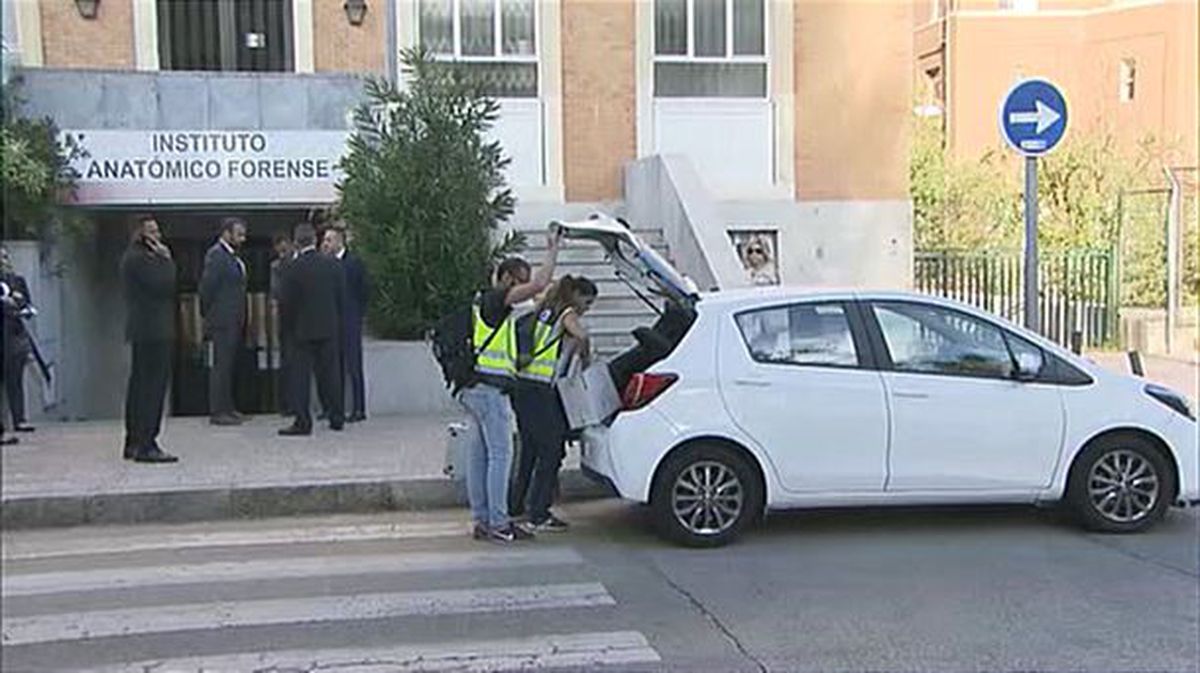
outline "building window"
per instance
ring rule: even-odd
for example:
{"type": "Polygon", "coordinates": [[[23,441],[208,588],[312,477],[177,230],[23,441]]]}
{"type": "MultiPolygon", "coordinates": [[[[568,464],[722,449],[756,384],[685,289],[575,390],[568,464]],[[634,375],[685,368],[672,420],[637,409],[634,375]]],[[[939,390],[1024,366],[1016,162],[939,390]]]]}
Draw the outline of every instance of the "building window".
{"type": "Polygon", "coordinates": [[[1119,78],[1119,98],[1121,102],[1126,103],[1134,101],[1136,91],[1136,60],[1131,58],[1126,58],[1121,60],[1119,78]]]}
{"type": "Polygon", "coordinates": [[[292,0],[157,0],[160,68],[170,70],[244,71],[290,71],[294,70],[292,11],[292,0]]]}
{"type": "Polygon", "coordinates": [[[529,98],[538,96],[538,72],[535,0],[419,0],[419,20],[418,27],[420,44],[438,57],[459,63],[477,77],[485,94],[500,98],[529,98]]]}
{"type": "Polygon", "coordinates": [[[765,0],[655,0],[654,63],[654,96],[659,97],[698,97],[763,98],[767,97],[766,14],[765,0]]]}

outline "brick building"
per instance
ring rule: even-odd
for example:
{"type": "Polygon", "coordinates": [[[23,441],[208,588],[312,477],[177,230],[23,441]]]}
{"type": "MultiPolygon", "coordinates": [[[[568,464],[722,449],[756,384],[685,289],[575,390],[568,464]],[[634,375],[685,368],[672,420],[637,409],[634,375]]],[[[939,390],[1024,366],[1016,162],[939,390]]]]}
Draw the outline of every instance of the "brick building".
{"type": "Polygon", "coordinates": [[[578,217],[598,208],[617,213],[662,242],[679,267],[708,285],[727,287],[748,284],[735,243],[746,235],[763,235],[773,244],[778,277],[785,283],[907,285],[911,271],[911,209],[907,180],[908,125],[912,99],[913,5],[907,2],[843,2],[834,0],[12,0],[5,2],[4,37],[31,114],[51,116],[87,147],[96,166],[81,182],[77,206],[95,221],[96,237],[86,250],[56,253],[82,262],[63,282],[59,351],[71,351],[69,321],[94,326],[75,370],[88,369],[62,395],[75,416],[111,415],[115,405],[94,402],[97,383],[122,372],[119,329],[102,319],[119,309],[114,260],[123,245],[122,221],[131,211],[154,210],[170,233],[187,273],[211,237],[214,214],[233,210],[249,217],[253,236],[248,255],[253,291],[263,296],[268,237],[335,199],[336,168],[304,172],[303,166],[334,166],[366,73],[398,79],[397,54],[415,44],[477,69],[501,104],[501,119],[493,132],[513,160],[507,176],[519,199],[514,227],[539,230],[552,217],[578,217]],[[212,154],[222,160],[210,173],[203,162],[212,154]]]}
{"type": "Polygon", "coordinates": [[[996,122],[996,105],[1018,77],[1040,75],[1061,84],[1071,109],[1072,133],[1113,133],[1126,147],[1150,135],[1167,144],[1172,150],[1167,162],[1177,166],[1197,166],[1197,131],[1200,126],[1197,98],[1198,66],[1197,36],[1200,20],[1195,0],[917,0],[913,14],[916,89],[944,111],[949,146],[960,156],[975,156],[1000,145],[996,122]]]}

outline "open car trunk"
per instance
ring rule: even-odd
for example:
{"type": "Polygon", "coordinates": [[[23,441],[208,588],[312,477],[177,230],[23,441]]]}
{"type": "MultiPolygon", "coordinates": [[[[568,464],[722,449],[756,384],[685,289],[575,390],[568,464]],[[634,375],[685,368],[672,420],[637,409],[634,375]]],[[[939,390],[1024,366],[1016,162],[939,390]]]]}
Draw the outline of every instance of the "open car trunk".
{"type": "Polygon", "coordinates": [[[637,237],[625,223],[607,216],[593,215],[590,219],[574,222],[554,222],[551,227],[559,228],[566,239],[594,241],[603,247],[617,277],[621,279],[659,315],[653,325],[637,327],[632,333],[637,343],[607,362],[613,384],[618,392],[623,390],[634,375],[645,371],[668,356],[682,340],[696,319],[695,306],[700,299],[694,283],[684,276],[652,248],[637,237]],[[662,307],[657,305],[653,299],[661,299],[662,307]]]}

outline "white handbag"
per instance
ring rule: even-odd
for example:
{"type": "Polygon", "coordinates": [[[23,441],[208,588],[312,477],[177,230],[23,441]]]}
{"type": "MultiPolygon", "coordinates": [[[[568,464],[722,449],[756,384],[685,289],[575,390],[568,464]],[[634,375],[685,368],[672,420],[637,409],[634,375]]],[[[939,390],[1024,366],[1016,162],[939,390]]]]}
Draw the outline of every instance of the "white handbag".
{"type": "Polygon", "coordinates": [[[580,373],[575,366],[572,371],[555,383],[569,426],[573,430],[600,425],[620,409],[621,405],[620,396],[612,380],[607,361],[596,361],[580,373]]]}

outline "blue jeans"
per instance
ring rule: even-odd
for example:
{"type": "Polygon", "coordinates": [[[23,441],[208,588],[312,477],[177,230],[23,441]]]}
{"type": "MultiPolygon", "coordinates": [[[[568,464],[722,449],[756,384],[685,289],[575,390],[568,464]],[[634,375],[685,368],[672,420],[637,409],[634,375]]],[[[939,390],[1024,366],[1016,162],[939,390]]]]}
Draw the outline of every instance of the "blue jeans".
{"type": "Polygon", "coordinates": [[[499,389],[484,383],[480,383],[461,391],[459,400],[475,420],[471,425],[473,435],[468,443],[466,459],[467,467],[466,471],[468,496],[474,521],[496,529],[509,525],[508,504],[509,472],[513,453],[511,423],[511,410],[508,397],[499,389]]]}

